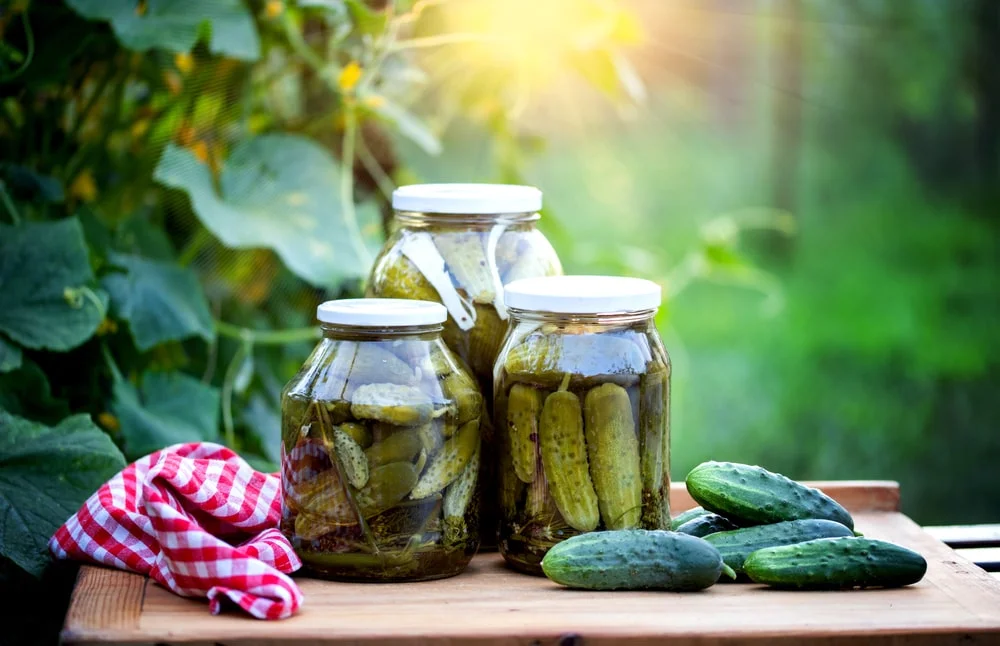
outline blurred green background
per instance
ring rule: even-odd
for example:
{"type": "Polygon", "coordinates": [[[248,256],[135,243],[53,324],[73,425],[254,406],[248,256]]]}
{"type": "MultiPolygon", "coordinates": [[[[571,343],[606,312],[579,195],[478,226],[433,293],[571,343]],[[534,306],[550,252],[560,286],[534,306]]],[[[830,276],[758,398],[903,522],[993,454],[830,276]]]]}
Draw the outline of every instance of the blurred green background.
{"type": "MultiPolygon", "coordinates": [[[[646,2],[631,2],[646,36],[630,54],[649,93],[646,102],[623,116],[578,89],[558,85],[540,90],[518,122],[523,132],[544,137],[546,145],[527,162],[524,177],[544,190],[547,213],[542,227],[553,241],[569,273],[628,273],[665,278],[669,298],[660,327],[675,365],[672,474],[678,479],[705,458],[757,462],[801,479],[897,479],[902,485],[904,510],[921,523],[984,522],[1000,518],[1000,405],[997,388],[1000,371],[1000,72],[1000,6],[990,0],[935,2],[866,1],[842,2],[646,2]],[[737,262],[750,261],[751,270],[706,275],[689,251],[707,232],[740,227],[737,262]]],[[[434,159],[408,147],[405,157],[423,179],[443,182],[495,177],[497,162],[481,133],[458,124],[448,131],[445,154],[434,159]]]]}
{"type": "Polygon", "coordinates": [[[798,479],[894,479],[901,482],[904,510],[921,524],[996,522],[1000,517],[1000,283],[1000,3],[994,0],[209,0],[0,0],[0,506],[11,511],[0,518],[0,588],[19,591],[0,611],[0,643],[55,643],[74,577],[73,564],[53,564],[45,546],[53,531],[103,482],[125,464],[161,446],[190,441],[224,442],[261,470],[278,468],[279,392],[315,344],[314,307],[325,299],[358,295],[390,221],[394,186],[426,180],[534,183],[546,194],[542,227],[571,273],[635,274],[661,282],[666,298],[657,320],[674,363],[672,471],[676,481],[706,458],[758,463],[798,479]]]}

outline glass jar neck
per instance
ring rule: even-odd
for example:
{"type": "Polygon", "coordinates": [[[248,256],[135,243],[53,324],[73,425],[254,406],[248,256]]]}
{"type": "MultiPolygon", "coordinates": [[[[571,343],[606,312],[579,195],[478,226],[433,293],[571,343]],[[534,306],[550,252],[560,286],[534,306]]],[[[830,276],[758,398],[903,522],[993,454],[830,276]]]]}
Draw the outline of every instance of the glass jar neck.
{"type": "Polygon", "coordinates": [[[324,338],[339,340],[368,341],[376,341],[390,339],[406,339],[433,340],[439,338],[443,328],[442,324],[386,327],[388,328],[337,325],[322,322],[321,327],[324,338]]]}
{"type": "Polygon", "coordinates": [[[446,227],[450,226],[461,227],[476,226],[491,227],[498,224],[513,225],[534,224],[540,217],[538,212],[484,214],[459,214],[404,211],[395,211],[394,218],[398,224],[409,227],[418,227],[432,225],[436,227],[446,227]]]}
{"type": "Polygon", "coordinates": [[[647,322],[651,324],[656,313],[656,309],[627,312],[587,313],[560,313],[530,310],[522,310],[514,308],[507,308],[513,323],[515,324],[521,321],[528,321],[559,325],[579,325],[612,327],[647,322]]]}

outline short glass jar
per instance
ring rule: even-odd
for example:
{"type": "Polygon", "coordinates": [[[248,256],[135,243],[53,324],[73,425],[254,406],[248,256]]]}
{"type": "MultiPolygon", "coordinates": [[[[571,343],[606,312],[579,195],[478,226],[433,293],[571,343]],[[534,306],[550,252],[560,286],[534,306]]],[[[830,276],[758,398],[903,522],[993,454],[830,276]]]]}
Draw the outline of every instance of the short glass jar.
{"type": "Polygon", "coordinates": [[[324,337],[282,393],[282,529],[311,574],[334,579],[368,581],[411,581],[448,577],[462,572],[478,548],[480,436],[483,399],[477,385],[440,338],[446,309],[438,303],[390,299],[356,299],[325,302],[317,310],[324,337]]]}
{"type": "MultiPolygon", "coordinates": [[[[562,274],[561,264],[552,246],[536,227],[543,198],[540,190],[527,186],[483,184],[428,184],[399,187],[393,194],[393,232],[375,262],[367,288],[368,296],[427,300],[443,303],[450,314],[442,330],[445,343],[468,365],[485,395],[492,393],[494,360],[507,329],[508,314],[503,301],[503,285],[518,279],[562,274]]],[[[495,459],[492,418],[488,413],[482,428],[484,501],[482,510],[483,546],[494,546],[497,526],[495,459]]]]}
{"type": "Polygon", "coordinates": [[[669,423],[670,361],[653,322],[662,297],[658,284],[641,279],[597,276],[566,276],[522,280],[506,285],[506,301],[512,325],[497,358],[493,423],[500,430],[500,551],[509,564],[520,571],[541,575],[540,562],[549,548],[572,535],[602,529],[670,529],[669,492],[669,423]]]}

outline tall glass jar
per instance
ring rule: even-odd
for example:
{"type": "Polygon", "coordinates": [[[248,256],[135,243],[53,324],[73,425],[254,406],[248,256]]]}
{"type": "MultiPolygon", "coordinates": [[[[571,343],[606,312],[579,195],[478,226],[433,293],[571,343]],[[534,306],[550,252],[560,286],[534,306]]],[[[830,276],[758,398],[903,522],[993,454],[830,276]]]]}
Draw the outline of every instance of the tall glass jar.
{"type": "Polygon", "coordinates": [[[661,298],[659,285],[642,279],[593,276],[564,276],[516,281],[506,286],[506,302],[512,323],[495,364],[494,424],[501,430],[499,550],[510,565],[521,571],[541,575],[540,562],[549,548],[572,535],[602,529],[670,529],[669,494],[669,421],[670,361],[653,322],[661,298]]]}
{"type": "Polygon", "coordinates": [[[326,302],[317,309],[324,337],[282,394],[282,463],[283,509],[281,527],[311,574],[343,580],[408,581],[448,577],[463,571],[479,545],[479,505],[480,425],[484,401],[475,381],[440,338],[447,311],[438,303],[390,299],[354,299],[326,302]]]}
{"type": "MultiPolygon", "coordinates": [[[[493,389],[493,363],[506,331],[508,315],[503,299],[503,285],[518,279],[562,274],[562,269],[553,247],[536,227],[542,202],[541,191],[529,186],[478,184],[428,184],[399,187],[393,194],[394,217],[393,232],[376,261],[366,290],[369,296],[429,300],[445,304],[449,314],[442,333],[446,343],[468,366],[488,398],[493,389]]],[[[483,483],[482,532],[485,547],[494,546],[497,527],[495,449],[491,415],[487,414],[482,429],[484,458],[481,479],[483,483]]]]}

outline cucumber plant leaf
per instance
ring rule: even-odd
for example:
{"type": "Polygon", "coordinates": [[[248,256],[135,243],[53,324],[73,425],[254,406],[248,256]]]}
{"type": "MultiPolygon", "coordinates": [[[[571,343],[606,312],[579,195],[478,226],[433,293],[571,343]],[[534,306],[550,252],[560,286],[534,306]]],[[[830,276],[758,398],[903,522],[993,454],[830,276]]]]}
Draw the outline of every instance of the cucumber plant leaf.
{"type": "Polygon", "coordinates": [[[188,375],[178,372],[148,372],[143,375],[139,388],[116,374],[112,390],[111,410],[118,419],[126,453],[132,460],[174,443],[216,440],[218,436],[219,410],[220,400],[218,390],[188,375]]]}
{"type": "Polygon", "coordinates": [[[330,286],[345,278],[361,277],[367,274],[371,257],[363,257],[349,241],[352,235],[360,235],[369,256],[378,248],[380,232],[377,209],[357,208],[357,231],[346,220],[340,208],[339,166],[328,152],[310,140],[292,135],[270,134],[247,140],[234,149],[221,172],[216,192],[210,168],[197,160],[190,150],[170,144],[164,151],[153,176],[160,183],[186,192],[199,219],[225,246],[232,248],[272,248],[292,272],[315,286],[330,286]]]}
{"type": "Polygon", "coordinates": [[[141,4],[133,0],[66,0],[67,4],[79,14],[87,19],[109,21],[121,45],[138,52],[158,48],[173,52],[189,52],[200,39],[205,38],[212,52],[254,62],[260,58],[260,42],[253,18],[243,0],[147,0],[141,4]]]}
{"type": "Polygon", "coordinates": [[[11,414],[48,424],[55,424],[70,414],[70,408],[67,401],[53,396],[49,381],[44,371],[35,363],[29,359],[24,359],[22,365],[17,369],[0,375],[0,407],[11,414]]]}
{"type": "Polygon", "coordinates": [[[47,550],[47,542],[56,529],[102,484],[125,466],[125,459],[108,436],[97,427],[86,414],[74,415],[51,427],[27,420],[0,409],[0,537],[0,555],[34,576],[40,576],[50,560],[47,550]]]}
{"type": "Polygon", "coordinates": [[[0,373],[3,373],[15,370],[22,365],[22,353],[19,347],[0,337],[0,373]]]}
{"type": "Polygon", "coordinates": [[[90,338],[105,315],[107,296],[103,291],[90,289],[94,278],[90,265],[82,228],[78,219],[73,217],[53,222],[33,222],[15,226],[0,226],[0,331],[24,348],[63,351],[72,349],[90,338]]]}
{"type": "Polygon", "coordinates": [[[130,332],[137,348],[144,352],[161,343],[198,336],[208,341],[214,337],[214,326],[208,304],[196,274],[190,269],[171,263],[151,260],[132,255],[113,253],[109,255],[109,264],[127,271],[107,274],[102,281],[102,286],[110,295],[113,312],[122,319],[128,321],[130,332]]]}

